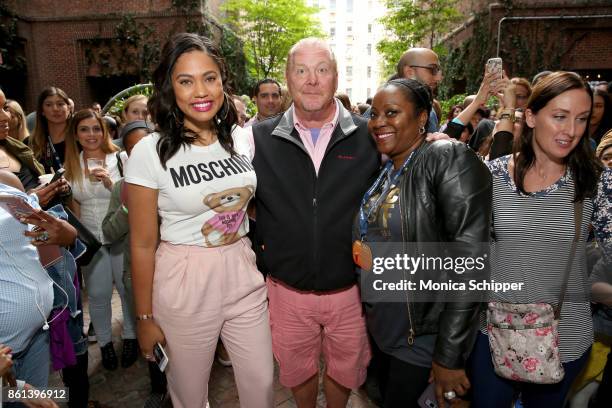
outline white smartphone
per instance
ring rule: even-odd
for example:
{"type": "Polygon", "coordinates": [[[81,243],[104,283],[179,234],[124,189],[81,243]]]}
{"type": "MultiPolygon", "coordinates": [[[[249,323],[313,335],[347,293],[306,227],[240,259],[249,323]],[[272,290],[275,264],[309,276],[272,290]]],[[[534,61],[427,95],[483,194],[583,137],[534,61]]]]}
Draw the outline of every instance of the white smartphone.
{"type": "Polygon", "coordinates": [[[499,75],[497,79],[502,79],[503,71],[502,63],[502,59],[497,57],[495,58],[489,58],[486,64],[486,69],[488,73],[496,73],[499,75]]]}
{"type": "Polygon", "coordinates": [[[156,343],[153,350],[154,357],[157,364],[161,372],[164,372],[169,360],[167,355],[163,347],[160,343],[156,343]]]}

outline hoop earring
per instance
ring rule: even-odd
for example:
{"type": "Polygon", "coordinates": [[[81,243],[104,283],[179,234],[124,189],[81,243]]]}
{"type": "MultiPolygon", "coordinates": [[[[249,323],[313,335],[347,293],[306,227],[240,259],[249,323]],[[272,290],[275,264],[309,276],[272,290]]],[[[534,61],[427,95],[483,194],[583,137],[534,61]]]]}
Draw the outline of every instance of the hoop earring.
{"type": "Polygon", "coordinates": [[[422,135],[426,133],[426,130],[424,126],[422,126],[419,130],[419,134],[422,135]]]}
{"type": "Polygon", "coordinates": [[[229,96],[226,91],[223,91],[224,97],[224,101],[222,107],[217,113],[215,116],[215,120],[217,124],[220,124],[221,122],[226,120],[229,113],[230,108],[229,101],[229,96]],[[220,116],[221,111],[223,115],[223,117],[220,117],[220,116]]]}

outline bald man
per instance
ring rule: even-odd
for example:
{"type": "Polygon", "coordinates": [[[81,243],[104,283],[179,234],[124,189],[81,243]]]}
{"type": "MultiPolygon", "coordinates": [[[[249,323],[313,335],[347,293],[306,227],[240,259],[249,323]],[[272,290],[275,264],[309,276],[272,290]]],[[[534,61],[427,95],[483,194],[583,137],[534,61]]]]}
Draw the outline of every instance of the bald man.
{"type": "MultiPolygon", "coordinates": [[[[443,77],[437,54],[430,49],[424,48],[411,48],[403,54],[398,63],[396,73],[389,79],[400,78],[415,79],[429,86],[433,94],[443,77]]],[[[438,131],[439,118],[432,108],[427,125],[427,133],[434,133],[438,131]]],[[[363,115],[366,119],[370,119],[371,109],[370,107],[363,115]]]]}
{"type": "Polygon", "coordinates": [[[409,79],[415,79],[429,86],[433,93],[436,89],[443,77],[439,63],[439,59],[436,53],[430,49],[426,48],[411,48],[403,54],[397,66],[397,76],[409,79]]]}
{"type": "Polygon", "coordinates": [[[336,60],[329,46],[324,40],[310,38],[299,41],[289,52],[286,70],[286,82],[294,103],[285,113],[246,128],[252,134],[253,162],[258,177],[258,189],[255,198],[257,218],[257,234],[261,259],[270,275],[267,281],[273,350],[280,366],[280,383],[291,389],[298,408],[316,407],[319,381],[319,362],[323,354],[326,365],[323,381],[328,408],[345,408],[351,389],[356,389],[364,382],[370,351],[351,250],[351,236],[353,217],[367,188],[373,182],[380,164],[379,155],[367,129],[367,121],[344,108],[334,96],[339,81],[336,60]]]}
{"type": "MultiPolygon", "coordinates": [[[[433,95],[443,77],[437,54],[429,48],[411,48],[403,54],[398,63],[396,75],[399,77],[418,80],[423,83],[429,86],[433,95]]],[[[431,110],[427,128],[428,133],[438,132],[439,119],[434,110],[431,110]]]]}

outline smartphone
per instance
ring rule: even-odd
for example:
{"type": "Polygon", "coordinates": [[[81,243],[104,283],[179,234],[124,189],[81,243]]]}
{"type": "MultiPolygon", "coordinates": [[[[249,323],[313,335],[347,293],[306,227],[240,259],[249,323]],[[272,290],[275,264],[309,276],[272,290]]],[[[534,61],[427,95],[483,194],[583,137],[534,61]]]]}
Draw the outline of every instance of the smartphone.
{"type": "Polygon", "coordinates": [[[60,169],[56,171],[53,177],[49,183],[47,184],[51,184],[63,177],[65,170],[64,168],[60,168],[60,169]]]}
{"type": "Polygon", "coordinates": [[[167,355],[163,347],[160,343],[156,343],[153,349],[153,352],[155,360],[161,372],[164,372],[169,360],[167,355]]]}
{"type": "Polygon", "coordinates": [[[28,217],[36,213],[36,210],[22,197],[10,194],[0,194],[0,207],[2,207],[17,219],[19,220],[22,218],[28,217]]]}
{"type": "Polygon", "coordinates": [[[497,79],[502,79],[503,71],[502,63],[502,59],[497,57],[495,58],[489,58],[486,64],[486,69],[488,73],[496,73],[499,75],[497,79]]]}
{"type": "Polygon", "coordinates": [[[444,405],[444,407],[439,407],[436,397],[435,392],[435,383],[430,383],[418,400],[417,403],[420,408],[447,408],[451,406],[447,401],[444,405]]]}

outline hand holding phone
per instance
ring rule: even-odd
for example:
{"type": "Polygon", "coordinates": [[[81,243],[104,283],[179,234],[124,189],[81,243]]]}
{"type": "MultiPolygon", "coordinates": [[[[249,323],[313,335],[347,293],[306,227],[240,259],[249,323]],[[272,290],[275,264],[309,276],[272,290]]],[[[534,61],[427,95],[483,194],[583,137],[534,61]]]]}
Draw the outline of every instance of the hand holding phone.
{"type": "Polygon", "coordinates": [[[60,168],[59,170],[54,173],[53,177],[49,183],[47,184],[51,184],[63,177],[65,170],[64,168],[60,168]]]}
{"type": "Polygon", "coordinates": [[[497,57],[496,58],[492,58],[488,59],[486,66],[486,69],[488,73],[495,73],[499,76],[495,79],[502,79],[503,72],[503,68],[502,59],[497,57]]]}
{"type": "Polygon", "coordinates": [[[446,402],[444,407],[439,407],[436,396],[435,391],[435,382],[431,382],[420,397],[417,402],[420,408],[446,408],[450,407],[450,403],[446,402]]]}
{"type": "Polygon", "coordinates": [[[169,360],[167,355],[163,347],[160,343],[156,343],[153,349],[153,352],[155,360],[161,372],[164,372],[169,360]]]}

